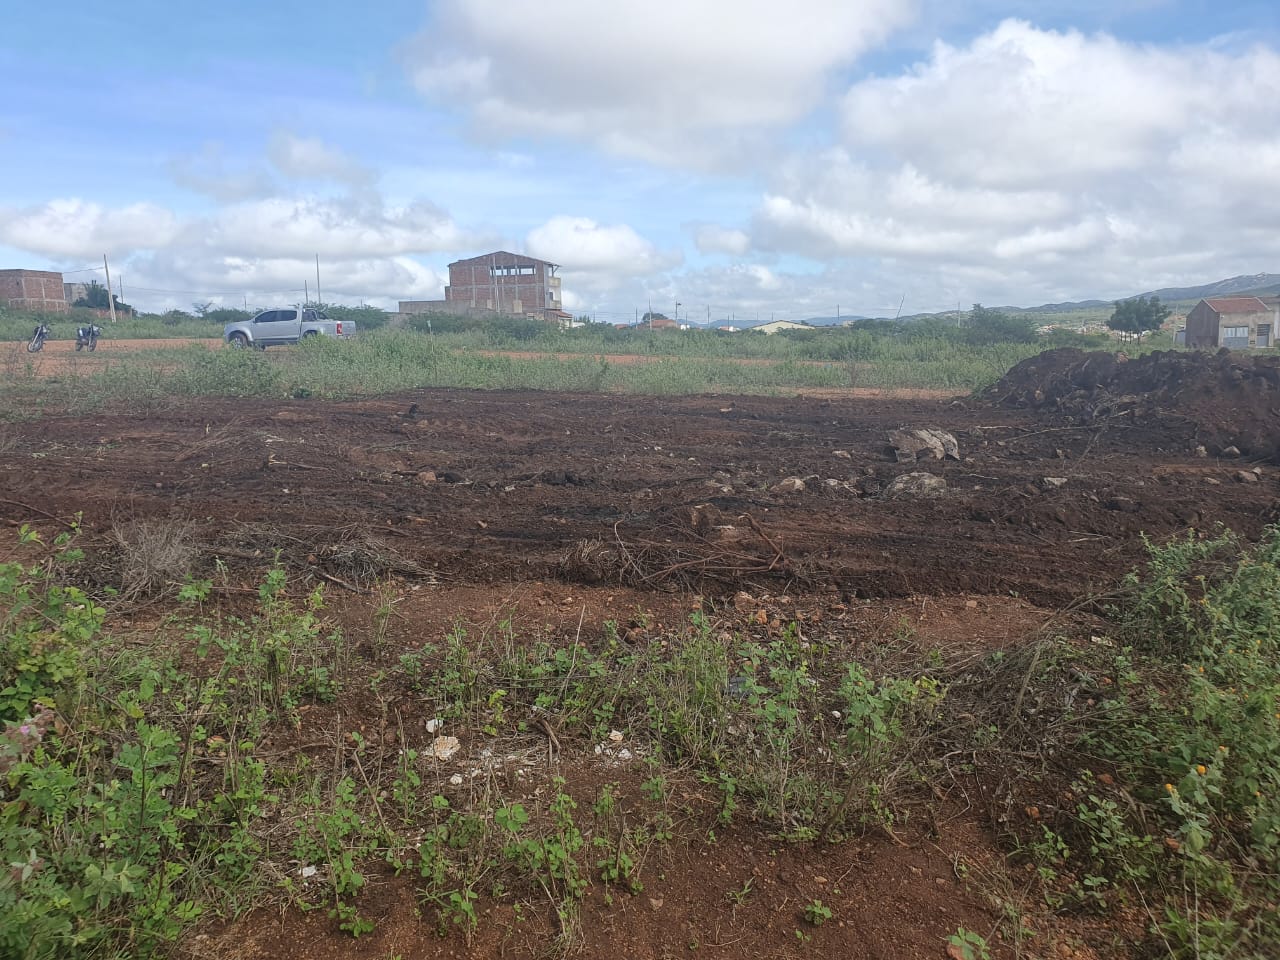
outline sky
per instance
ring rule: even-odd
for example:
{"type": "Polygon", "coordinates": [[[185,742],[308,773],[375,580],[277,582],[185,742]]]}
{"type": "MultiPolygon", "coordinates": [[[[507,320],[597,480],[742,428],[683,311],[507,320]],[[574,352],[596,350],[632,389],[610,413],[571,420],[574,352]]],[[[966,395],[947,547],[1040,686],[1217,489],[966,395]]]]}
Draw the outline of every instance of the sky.
{"type": "Polygon", "coordinates": [[[395,307],[397,300],[442,298],[448,262],[500,249],[560,263],[566,310],[617,323],[650,309],[700,322],[876,316],[1125,296],[1151,289],[1280,270],[1280,4],[1272,0],[616,0],[387,0],[371,5],[234,0],[195,5],[150,0],[36,5],[0,1],[0,268],[63,269],[68,280],[101,280],[104,254],[127,301],[149,311],[202,304],[264,308],[315,296],[317,268],[324,301],[395,307]]]}

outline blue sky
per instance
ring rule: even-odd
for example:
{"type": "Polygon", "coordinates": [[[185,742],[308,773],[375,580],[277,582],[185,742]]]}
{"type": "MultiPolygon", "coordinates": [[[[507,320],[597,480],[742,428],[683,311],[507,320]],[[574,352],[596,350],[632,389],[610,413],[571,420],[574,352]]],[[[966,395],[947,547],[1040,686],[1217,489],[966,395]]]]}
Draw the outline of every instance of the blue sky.
{"type": "Polygon", "coordinates": [[[129,300],[151,310],[208,301],[266,306],[299,298],[320,253],[326,299],[393,305],[399,299],[440,297],[448,261],[503,247],[562,263],[567,306],[611,321],[678,300],[693,318],[889,313],[940,310],[974,302],[1021,305],[1130,292],[1280,268],[1280,20],[1274,2],[829,0],[722,2],[548,0],[526,9],[496,0],[379,3],[376,13],[324,4],[227,2],[184,9],[147,0],[105,8],[75,1],[7,14],[0,38],[0,266],[79,270],[109,254],[129,300]]]}

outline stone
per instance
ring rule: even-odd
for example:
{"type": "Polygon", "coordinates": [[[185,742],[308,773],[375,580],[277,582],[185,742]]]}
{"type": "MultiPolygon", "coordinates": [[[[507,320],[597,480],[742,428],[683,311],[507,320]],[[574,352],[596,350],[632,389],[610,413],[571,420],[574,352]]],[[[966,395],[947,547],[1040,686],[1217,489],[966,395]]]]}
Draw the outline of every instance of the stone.
{"type": "Polygon", "coordinates": [[[1259,476],[1255,473],[1251,471],[1240,470],[1236,472],[1235,476],[1236,482],[1247,483],[1255,483],[1259,482],[1259,476]]]}
{"type": "Polygon", "coordinates": [[[1193,455],[1197,458],[1208,458],[1208,453],[1207,448],[1203,445],[1197,445],[1193,451],[1193,455]]]}
{"type": "Polygon", "coordinates": [[[897,462],[913,462],[926,453],[936,459],[960,459],[957,440],[952,434],[933,428],[891,431],[888,435],[889,444],[893,447],[897,462]]]}
{"type": "Polygon", "coordinates": [[[456,737],[448,736],[437,736],[433,742],[432,747],[432,753],[435,759],[442,761],[448,760],[454,756],[460,749],[461,745],[459,741],[456,737]]]}
{"type": "Polygon", "coordinates": [[[847,460],[851,460],[851,453],[846,450],[833,450],[832,454],[835,458],[847,460]]]}
{"type": "Polygon", "coordinates": [[[428,734],[435,734],[442,730],[445,722],[439,718],[432,718],[426,722],[425,726],[428,734]]]}
{"type": "Polygon", "coordinates": [[[1223,449],[1220,456],[1227,458],[1236,458],[1241,456],[1241,452],[1238,447],[1232,445],[1223,449]]]}
{"type": "Polygon", "coordinates": [[[771,493],[779,494],[800,493],[805,491],[806,487],[805,481],[798,477],[788,477],[769,488],[771,493]]]}
{"type": "Polygon", "coordinates": [[[1044,477],[1042,480],[1042,484],[1047,488],[1059,488],[1063,486],[1068,482],[1068,478],[1064,477],[1044,477]]]}
{"type": "Polygon", "coordinates": [[[947,485],[945,479],[928,473],[920,472],[913,472],[896,477],[884,490],[883,495],[885,499],[932,499],[946,495],[947,485]]]}

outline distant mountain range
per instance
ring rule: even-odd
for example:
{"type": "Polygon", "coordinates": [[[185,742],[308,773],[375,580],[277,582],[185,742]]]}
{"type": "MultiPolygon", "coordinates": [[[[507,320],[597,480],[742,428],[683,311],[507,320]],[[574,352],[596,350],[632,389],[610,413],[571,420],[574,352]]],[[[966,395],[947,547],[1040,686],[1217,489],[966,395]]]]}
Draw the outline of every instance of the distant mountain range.
{"type": "MultiPolygon", "coordinates": [[[[1244,275],[1196,286],[1163,288],[1118,299],[1133,299],[1140,296],[1157,296],[1163,301],[1172,303],[1189,301],[1193,303],[1205,298],[1246,295],[1263,296],[1280,296],[1280,274],[1244,275]]],[[[1016,313],[1056,313],[1110,307],[1113,301],[1092,299],[1074,302],[1047,304],[1036,307],[999,307],[1004,311],[1016,313]]]]}
{"type": "MultiPolygon", "coordinates": [[[[1259,296],[1280,296],[1280,274],[1263,273],[1254,275],[1244,275],[1195,286],[1163,288],[1119,298],[1123,300],[1155,296],[1169,304],[1188,303],[1193,304],[1203,298],[1248,295],[1259,296]]],[[[1032,307],[1002,306],[993,308],[1010,314],[1052,314],[1094,309],[1110,309],[1114,302],[1110,300],[1088,299],[1080,301],[1044,304],[1032,307]]],[[[834,326],[856,320],[873,319],[864,316],[842,314],[838,316],[811,317],[801,321],[812,326],[834,326]]],[[[909,320],[938,315],[934,314],[913,314],[899,319],[909,320]]],[[[954,315],[952,311],[943,311],[944,314],[954,315]]]]}

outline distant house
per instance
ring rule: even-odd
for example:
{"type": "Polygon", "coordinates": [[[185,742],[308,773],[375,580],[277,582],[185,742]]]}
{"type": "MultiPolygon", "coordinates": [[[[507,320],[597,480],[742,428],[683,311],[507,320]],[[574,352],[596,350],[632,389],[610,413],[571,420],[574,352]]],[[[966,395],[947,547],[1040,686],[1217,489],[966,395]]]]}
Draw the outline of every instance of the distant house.
{"type": "Polygon", "coordinates": [[[496,313],[537,316],[549,319],[560,319],[562,313],[561,278],[557,275],[558,265],[534,258],[503,251],[449,263],[449,284],[445,289],[446,302],[476,308],[484,308],[496,313]]]}
{"type": "Polygon", "coordinates": [[[1232,349],[1265,348],[1274,345],[1276,328],[1280,325],[1280,307],[1268,304],[1256,297],[1202,298],[1186,317],[1186,345],[1195,348],[1210,349],[1224,347],[1232,349]]]}
{"type": "Polygon", "coordinates": [[[755,332],[769,334],[773,334],[785,331],[798,330],[812,330],[816,328],[804,323],[786,320],[776,320],[748,328],[748,332],[755,332]]]}
{"type": "Polygon", "coordinates": [[[538,259],[503,251],[449,263],[449,284],[445,288],[445,300],[399,301],[399,313],[407,315],[438,313],[469,315],[495,313],[539,318],[566,324],[574,319],[562,307],[559,265],[538,259]]]}
{"type": "Polygon", "coordinates": [[[59,272],[16,269],[0,270],[0,303],[11,309],[41,312],[67,312],[69,308],[65,295],[63,275],[59,272]]]}

